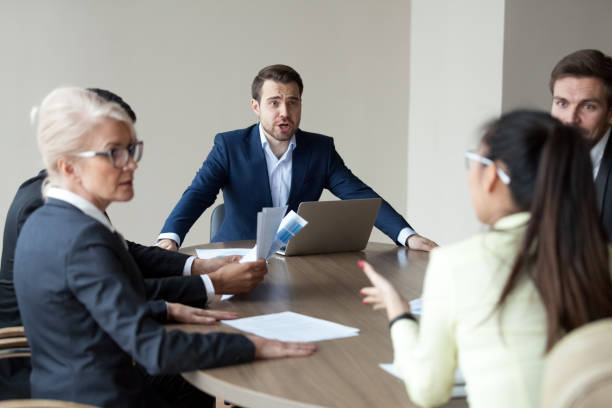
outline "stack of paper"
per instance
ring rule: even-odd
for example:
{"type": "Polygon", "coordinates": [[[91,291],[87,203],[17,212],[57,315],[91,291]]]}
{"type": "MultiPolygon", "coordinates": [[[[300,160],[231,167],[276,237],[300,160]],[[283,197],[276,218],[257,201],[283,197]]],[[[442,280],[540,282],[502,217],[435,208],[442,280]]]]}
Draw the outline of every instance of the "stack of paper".
{"type": "Polygon", "coordinates": [[[284,341],[289,341],[310,342],[340,338],[357,336],[360,329],[288,311],[283,312],[233,320],[229,320],[223,321],[224,324],[262,337],[284,341]]]}
{"type": "MultiPolygon", "coordinates": [[[[459,368],[455,372],[455,379],[453,388],[451,396],[454,398],[466,397],[465,381],[461,372],[459,368]]],[[[393,364],[378,364],[381,368],[399,379],[403,380],[399,373],[396,369],[393,364]]]]}
{"type": "Polygon", "coordinates": [[[267,259],[271,256],[283,246],[308,223],[294,211],[291,211],[283,218],[288,206],[283,207],[264,208],[257,214],[257,240],[256,244],[243,258],[240,262],[251,262],[260,259],[267,259]]]}

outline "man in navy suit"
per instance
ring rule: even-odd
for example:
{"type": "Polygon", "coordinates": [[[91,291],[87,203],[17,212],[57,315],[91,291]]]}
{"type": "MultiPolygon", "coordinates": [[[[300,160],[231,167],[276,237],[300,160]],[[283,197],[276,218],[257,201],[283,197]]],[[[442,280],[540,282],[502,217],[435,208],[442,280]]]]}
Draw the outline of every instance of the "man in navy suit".
{"type": "Polygon", "coordinates": [[[591,146],[590,154],[593,166],[593,175],[595,182],[598,203],[601,215],[601,219],[608,237],[608,242],[612,242],[612,143],[610,138],[612,121],[612,58],[597,50],[585,49],[571,53],[558,62],[551,73],[550,84],[552,99],[551,115],[565,123],[575,126],[583,130],[583,134],[591,146]]]}
{"type": "MultiPolygon", "coordinates": [[[[256,214],[264,207],[288,205],[290,210],[296,210],[301,202],[318,200],[325,187],[341,199],[354,199],[380,197],[377,193],[365,184],[348,169],[334,147],[333,138],[300,130],[302,82],[299,74],[290,67],[283,65],[272,65],[262,69],[255,78],[252,85],[252,107],[260,122],[245,129],[218,134],[215,139],[213,148],[195,177],[167,219],[158,238],[158,245],[166,249],[177,250],[191,227],[204,211],[214,202],[219,190],[223,190],[225,217],[218,231],[211,241],[226,241],[252,239],[256,237],[256,214]]],[[[404,219],[387,202],[383,200],[375,225],[395,242],[415,249],[429,250],[437,245],[433,242],[417,234],[404,219]]]]}

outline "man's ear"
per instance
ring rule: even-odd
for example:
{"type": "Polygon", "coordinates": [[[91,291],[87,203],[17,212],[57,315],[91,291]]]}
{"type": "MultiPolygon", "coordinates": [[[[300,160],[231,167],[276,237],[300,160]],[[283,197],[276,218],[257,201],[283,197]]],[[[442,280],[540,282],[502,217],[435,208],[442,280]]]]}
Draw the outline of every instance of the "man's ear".
{"type": "Polygon", "coordinates": [[[251,105],[253,110],[258,117],[260,116],[260,109],[259,102],[255,99],[251,99],[251,105]]]}
{"type": "Polygon", "coordinates": [[[612,106],[610,106],[607,113],[607,123],[610,125],[612,125],[612,106]]]}

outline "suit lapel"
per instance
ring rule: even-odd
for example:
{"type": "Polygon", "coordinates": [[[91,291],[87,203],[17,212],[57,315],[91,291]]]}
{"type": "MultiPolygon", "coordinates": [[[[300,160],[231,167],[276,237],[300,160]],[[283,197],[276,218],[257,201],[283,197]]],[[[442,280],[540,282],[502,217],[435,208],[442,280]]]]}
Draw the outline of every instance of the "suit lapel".
{"type": "Polygon", "coordinates": [[[296,208],[299,203],[298,200],[299,195],[309,164],[312,152],[307,144],[307,140],[303,136],[301,130],[296,131],[296,146],[293,152],[292,161],[292,176],[290,192],[287,204],[289,205],[289,208],[296,208]]]}
{"type": "Polygon", "coordinates": [[[252,165],[251,169],[254,173],[255,179],[254,185],[261,186],[263,187],[258,191],[261,195],[260,196],[264,203],[264,207],[272,207],[272,199],[266,160],[265,158],[265,154],[262,148],[259,130],[259,125],[254,125],[250,133],[249,140],[249,154],[252,165]]]}
{"type": "Polygon", "coordinates": [[[612,135],[608,141],[606,145],[600,166],[598,173],[596,177],[595,182],[597,198],[597,202],[601,211],[603,208],[605,195],[608,183],[608,179],[612,168],[612,135]]]}

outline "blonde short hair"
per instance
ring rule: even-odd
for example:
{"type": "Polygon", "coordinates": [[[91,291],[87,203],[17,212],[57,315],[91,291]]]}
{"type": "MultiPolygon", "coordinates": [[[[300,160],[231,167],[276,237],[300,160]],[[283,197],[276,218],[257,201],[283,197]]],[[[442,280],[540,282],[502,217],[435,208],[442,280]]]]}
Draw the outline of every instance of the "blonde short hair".
{"type": "Polygon", "coordinates": [[[44,98],[39,108],[34,108],[32,117],[37,117],[37,127],[36,134],[38,145],[48,176],[44,183],[43,192],[48,186],[59,186],[59,175],[57,163],[61,159],[75,154],[83,150],[87,143],[87,136],[95,126],[99,125],[105,118],[111,118],[124,123],[128,128],[132,136],[136,139],[136,133],[131,118],[119,104],[103,99],[94,92],[83,88],[72,87],[56,88],[44,98]]]}

